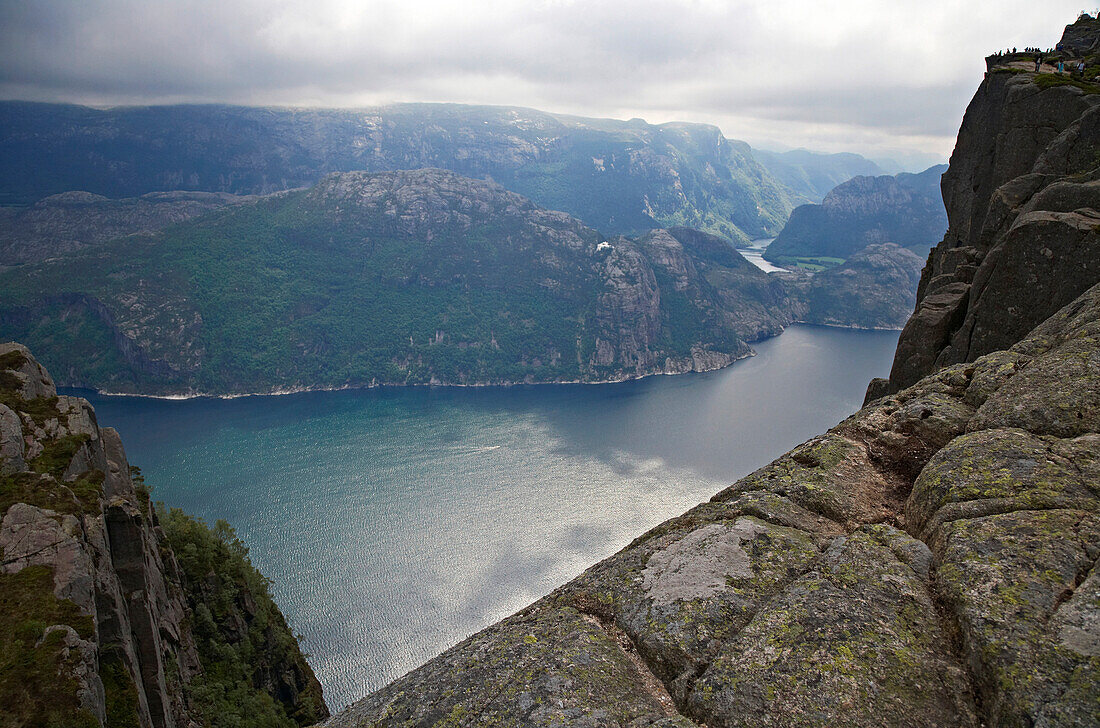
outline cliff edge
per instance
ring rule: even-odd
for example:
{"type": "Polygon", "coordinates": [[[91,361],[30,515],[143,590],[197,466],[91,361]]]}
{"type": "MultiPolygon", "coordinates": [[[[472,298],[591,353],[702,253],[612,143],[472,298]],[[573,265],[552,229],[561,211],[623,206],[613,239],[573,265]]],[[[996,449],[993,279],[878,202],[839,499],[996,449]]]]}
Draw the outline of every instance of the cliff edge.
{"type": "MultiPolygon", "coordinates": [[[[902,334],[888,384],[879,381],[869,393],[868,399],[907,387],[929,373],[955,363],[972,361],[987,353],[1006,348],[1100,280],[1100,87],[1090,82],[1100,58],[1090,54],[1083,78],[1066,74],[1034,73],[991,56],[990,69],[964,115],[956,146],[941,185],[948,216],[948,233],[931,253],[919,284],[916,308],[902,334]]],[[[1100,23],[1086,16],[1066,30],[1061,46],[1070,47],[1083,33],[1100,42],[1100,23]]]]}
{"type": "Polygon", "coordinates": [[[211,529],[178,511],[155,511],[138,470],[129,465],[117,431],[99,425],[94,411],[84,399],[58,395],[51,378],[24,346],[0,343],[0,726],[187,728],[194,726],[291,726],[309,724],[328,716],[319,685],[267,590],[267,583],[247,560],[247,553],[226,523],[211,529]]]}

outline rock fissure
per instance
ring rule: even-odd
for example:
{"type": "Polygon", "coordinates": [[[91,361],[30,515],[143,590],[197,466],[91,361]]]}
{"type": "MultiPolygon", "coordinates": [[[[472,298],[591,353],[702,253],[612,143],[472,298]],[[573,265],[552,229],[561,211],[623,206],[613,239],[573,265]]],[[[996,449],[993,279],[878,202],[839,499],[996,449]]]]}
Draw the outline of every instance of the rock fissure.
{"type": "Polygon", "coordinates": [[[1090,549],[1096,551],[1097,555],[1088,563],[1078,569],[1072,585],[1061,592],[1056,599],[1054,609],[1048,617],[1048,621],[1056,616],[1060,608],[1072,598],[1078,589],[1096,569],[1097,565],[1100,564],[1100,544],[1093,544],[1082,538],[1081,529],[1084,517],[1073,524],[1073,532],[1083,552],[1087,554],[1090,549]]]}
{"type": "Polygon", "coordinates": [[[57,547],[65,544],[71,541],[71,539],[62,539],[49,544],[30,552],[24,553],[17,557],[3,560],[0,565],[6,566],[24,561],[30,561],[39,556],[57,547]]]}
{"type": "Polygon", "coordinates": [[[638,673],[639,681],[647,693],[664,708],[668,717],[683,715],[676,704],[664,683],[653,671],[635,643],[626,632],[616,625],[614,621],[602,616],[596,611],[589,612],[581,611],[585,618],[605,632],[619,647],[638,673]]]}
{"type": "Polygon", "coordinates": [[[987,715],[982,702],[981,692],[978,688],[979,680],[973,666],[967,658],[964,642],[964,632],[956,614],[946,602],[938,580],[938,573],[934,562],[929,573],[928,590],[931,601],[936,611],[938,620],[947,639],[946,644],[954,662],[959,668],[966,681],[964,694],[969,700],[973,715],[980,716],[987,715]]]}

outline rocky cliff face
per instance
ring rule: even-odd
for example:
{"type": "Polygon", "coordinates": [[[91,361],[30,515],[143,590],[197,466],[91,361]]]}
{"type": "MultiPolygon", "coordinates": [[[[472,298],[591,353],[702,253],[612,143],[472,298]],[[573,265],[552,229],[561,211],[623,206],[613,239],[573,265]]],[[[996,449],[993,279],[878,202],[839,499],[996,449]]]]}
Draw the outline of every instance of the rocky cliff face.
{"type": "MultiPolygon", "coordinates": [[[[949,224],[945,238],[934,248],[919,284],[917,307],[901,338],[888,385],[877,385],[877,392],[896,391],[943,367],[1004,349],[1100,279],[1100,122],[1100,96],[1071,84],[1061,84],[1055,76],[994,67],[990,70],[966,112],[948,171],[943,175],[942,188],[949,224]]],[[[1088,22],[1081,30],[1100,40],[1100,26],[1088,22]]],[[[1078,28],[1071,40],[1080,46],[1078,28]]]]}
{"type": "MultiPolygon", "coordinates": [[[[57,395],[51,378],[22,345],[4,344],[0,346],[0,595],[0,700],[8,726],[140,726],[144,728],[184,728],[198,723],[220,724],[191,691],[196,681],[216,684],[220,678],[211,675],[193,631],[195,600],[209,587],[185,576],[140,483],[135,483],[117,432],[98,425],[93,409],[83,399],[57,395]]],[[[306,724],[327,715],[317,682],[295,646],[293,658],[280,665],[280,671],[292,673],[292,690],[271,691],[269,699],[282,700],[283,715],[299,715],[306,724]]],[[[243,606],[236,615],[243,626],[250,622],[250,610],[243,606]]],[[[253,656],[258,669],[265,662],[263,651],[253,656]]]]}
{"type": "Polygon", "coordinates": [[[819,205],[804,205],[795,209],[786,225],[765,252],[765,259],[781,262],[792,257],[808,256],[846,258],[868,245],[890,242],[916,250],[923,257],[928,248],[943,235],[947,222],[939,192],[939,179],[945,168],[936,165],[917,175],[904,173],[896,176],[856,177],[833,188],[819,205]]]}
{"type": "Polygon", "coordinates": [[[556,725],[611,726],[1091,726],[1100,721],[1100,425],[1100,284],[1064,308],[1012,348],[943,369],[895,395],[875,401],[825,434],[808,441],[682,516],[662,524],[549,596],[471,638],[330,719],[327,726],[556,725]]]}
{"type": "Polygon", "coordinates": [[[184,192],[148,193],[140,198],[113,200],[86,192],[67,192],[45,198],[28,207],[0,207],[0,267],[36,262],[63,255],[122,236],[155,232],[175,223],[194,218],[228,205],[248,201],[248,197],[220,193],[184,192]]]}

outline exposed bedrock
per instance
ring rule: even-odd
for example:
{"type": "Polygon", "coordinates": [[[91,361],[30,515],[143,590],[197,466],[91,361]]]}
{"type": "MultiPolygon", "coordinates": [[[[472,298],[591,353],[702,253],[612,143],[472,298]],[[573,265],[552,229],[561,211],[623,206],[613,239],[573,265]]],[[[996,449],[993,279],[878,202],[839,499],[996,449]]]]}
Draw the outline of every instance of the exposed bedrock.
{"type": "MultiPolygon", "coordinates": [[[[216,670],[225,668],[202,655],[199,640],[210,641],[211,630],[227,648],[235,643],[224,624],[196,629],[196,613],[226,609],[227,593],[213,573],[201,581],[184,576],[145,489],[135,480],[117,431],[99,426],[93,409],[84,399],[57,395],[53,380],[23,345],[0,343],[0,654],[0,705],[5,725],[125,725],[146,728],[190,728],[210,719],[210,694],[232,688],[216,670]],[[196,593],[208,598],[200,610],[196,593]]],[[[228,606],[235,625],[247,632],[262,621],[268,623],[265,646],[246,655],[256,676],[252,689],[265,692],[285,720],[307,725],[327,715],[318,684],[284,623],[274,624],[271,614],[256,620],[258,595],[242,590],[240,603],[228,606]],[[280,683],[268,674],[289,677],[280,683]]],[[[237,687],[232,695],[235,701],[245,693],[237,687]]]]}
{"type": "Polygon", "coordinates": [[[942,188],[949,224],[944,240],[932,251],[919,283],[916,309],[903,331],[888,384],[877,384],[872,396],[910,386],[924,375],[955,363],[972,361],[983,355],[1012,345],[1037,325],[1100,279],[1100,97],[1070,85],[1039,86],[1035,75],[1002,69],[989,72],[966,112],[948,171],[943,175],[942,188]]]}

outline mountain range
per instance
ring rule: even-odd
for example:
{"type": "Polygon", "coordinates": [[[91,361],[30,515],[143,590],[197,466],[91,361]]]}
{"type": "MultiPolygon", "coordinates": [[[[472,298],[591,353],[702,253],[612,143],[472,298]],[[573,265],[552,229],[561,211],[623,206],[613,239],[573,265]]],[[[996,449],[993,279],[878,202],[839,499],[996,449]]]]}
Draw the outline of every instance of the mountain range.
{"type": "Polygon", "coordinates": [[[679,123],[652,125],[638,119],[626,121],[572,117],[523,108],[411,104],[352,110],[313,110],[220,106],[133,107],[102,110],[74,106],[4,102],[0,103],[0,202],[27,204],[53,194],[79,190],[112,198],[135,197],[154,191],[195,191],[260,194],[312,185],[329,172],[443,168],[474,178],[489,178],[547,208],[565,211],[607,234],[638,233],[657,227],[691,226],[743,242],[779,231],[799,198],[756,161],[748,144],[727,139],[713,126],[679,123]]]}
{"type": "Polygon", "coordinates": [[[846,258],[868,245],[890,242],[910,249],[922,259],[943,234],[947,226],[947,218],[940,192],[940,178],[947,169],[946,165],[936,165],[918,174],[901,173],[895,176],[856,176],[831,189],[820,204],[806,204],[795,209],[786,225],[765,252],[765,258],[774,262],[790,262],[800,258],[846,258]]]}
{"type": "Polygon", "coordinates": [[[413,383],[483,384],[534,381],[603,381],[651,373],[717,368],[749,353],[745,341],[776,333],[791,320],[782,306],[783,290],[720,237],[687,229],[655,230],[635,239],[607,238],[565,213],[548,211],[494,183],[429,169],[380,173],[352,172],[330,174],[310,188],[265,196],[151,233],[137,233],[0,274],[0,321],[8,334],[34,343],[68,383],[117,391],[153,393],[223,393],[413,383]]]}
{"type": "Polygon", "coordinates": [[[896,246],[884,245],[823,274],[765,274],[739,254],[726,238],[684,227],[658,228],[634,237],[604,235],[565,213],[547,210],[495,183],[434,169],[332,173],[311,187],[251,197],[176,191],[114,201],[87,193],[62,193],[11,214],[0,236],[12,267],[0,273],[0,329],[7,338],[30,342],[63,383],[115,392],[182,395],[243,393],[403,384],[509,384],[526,382],[613,381],[650,374],[713,370],[751,353],[748,343],[775,334],[794,321],[874,328],[899,328],[915,290],[919,259],[896,246]]]}

